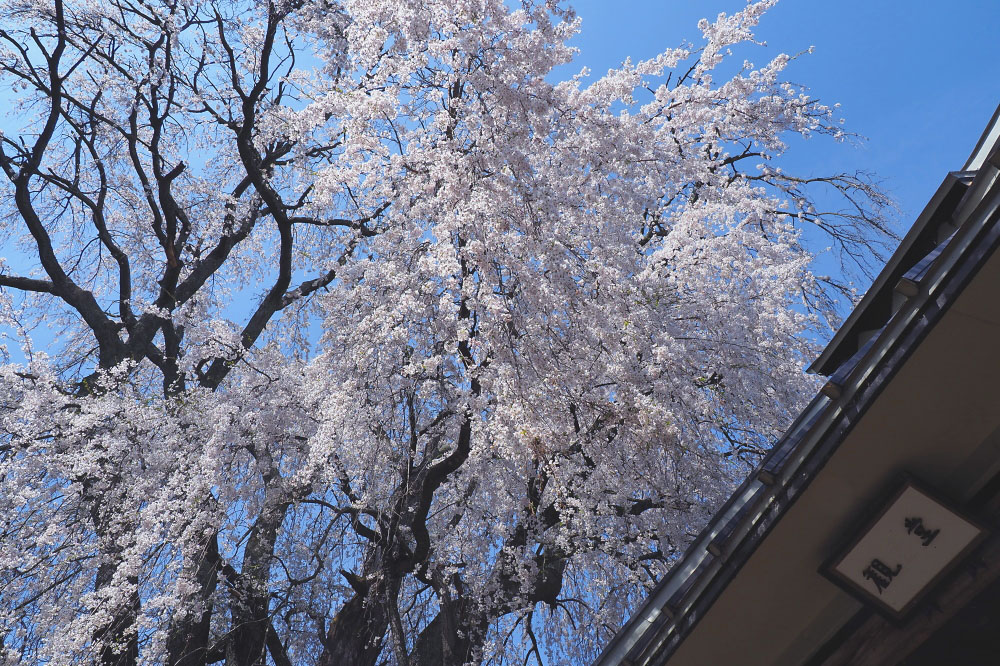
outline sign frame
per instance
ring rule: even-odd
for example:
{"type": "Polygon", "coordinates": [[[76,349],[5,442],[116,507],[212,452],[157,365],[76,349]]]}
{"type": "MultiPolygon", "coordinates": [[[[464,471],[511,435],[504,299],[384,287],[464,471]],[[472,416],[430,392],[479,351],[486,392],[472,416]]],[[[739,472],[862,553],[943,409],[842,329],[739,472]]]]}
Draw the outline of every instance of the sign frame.
{"type": "Polygon", "coordinates": [[[898,475],[888,486],[887,492],[883,492],[871,503],[872,509],[845,531],[845,536],[818,570],[820,574],[867,606],[872,607],[898,627],[904,622],[931,590],[935,588],[972,552],[989,536],[990,530],[985,524],[962,509],[957,508],[956,503],[942,498],[941,494],[909,473],[905,472],[898,475]],[[912,489],[922,494],[959,518],[979,530],[978,534],[921,587],[913,595],[905,605],[898,611],[869,590],[837,569],[840,564],[871,531],[907,490],[912,489]]]}

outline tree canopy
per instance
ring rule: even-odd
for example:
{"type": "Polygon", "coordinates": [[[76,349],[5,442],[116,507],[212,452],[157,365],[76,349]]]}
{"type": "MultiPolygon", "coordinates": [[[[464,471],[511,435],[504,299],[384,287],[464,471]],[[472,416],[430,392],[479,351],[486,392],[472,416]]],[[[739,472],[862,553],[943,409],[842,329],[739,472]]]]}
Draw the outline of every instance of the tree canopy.
{"type": "Polygon", "coordinates": [[[571,62],[578,19],[555,0],[1,0],[0,84],[12,107],[0,138],[1,325],[21,350],[0,364],[0,663],[194,666],[583,663],[595,654],[799,407],[813,384],[801,371],[844,283],[814,275],[811,252],[829,247],[861,264],[884,235],[884,198],[862,174],[788,174],[778,166],[792,136],[843,135],[832,110],[782,78],[791,57],[780,55],[758,66],[730,55],[754,51],[753,28],[772,0],[700,24],[701,41],[592,77],[585,72],[558,82],[553,70],[571,62]]]}

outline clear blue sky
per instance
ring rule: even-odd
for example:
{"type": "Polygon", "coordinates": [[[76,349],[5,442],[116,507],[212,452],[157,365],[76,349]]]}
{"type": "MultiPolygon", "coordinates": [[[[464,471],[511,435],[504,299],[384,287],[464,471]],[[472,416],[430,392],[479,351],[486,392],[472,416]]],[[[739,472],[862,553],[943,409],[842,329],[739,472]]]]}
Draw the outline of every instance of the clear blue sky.
{"type": "MultiPolygon", "coordinates": [[[[788,79],[809,86],[811,95],[829,103],[840,102],[846,129],[868,138],[858,146],[813,139],[802,146],[795,162],[821,171],[863,169],[877,173],[900,206],[899,228],[905,231],[949,171],[961,168],[1000,101],[1000,0],[965,0],[961,3],[924,0],[783,0],[765,16],[756,34],[768,45],[750,58],[759,65],[778,52],[795,53],[815,45],[815,52],[791,63],[788,79]]],[[[629,56],[643,59],[688,40],[698,44],[697,20],[740,9],[743,0],[578,0],[571,2],[583,20],[582,33],[574,42],[582,51],[579,62],[600,74],[629,56]]]]}

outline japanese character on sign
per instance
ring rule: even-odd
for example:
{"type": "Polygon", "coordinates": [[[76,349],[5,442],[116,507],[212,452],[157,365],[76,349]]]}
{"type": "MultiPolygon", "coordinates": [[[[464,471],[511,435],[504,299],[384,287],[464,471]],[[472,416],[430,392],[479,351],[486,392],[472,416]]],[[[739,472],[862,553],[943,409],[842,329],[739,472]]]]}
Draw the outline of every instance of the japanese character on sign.
{"type": "Polygon", "coordinates": [[[878,559],[873,559],[871,563],[862,572],[862,576],[867,579],[872,581],[881,596],[883,590],[889,586],[893,578],[899,574],[902,568],[902,564],[897,564],[894,570],[878,559]]]}
{"type": "Polygon", "coordinates": [[[932,530],[926,527],[923,523],[922,518],[918,517],[911,517],[904,520],[904,526],[909,534],[914,534],[921,539],[923,546],[928,546],[940,532],[940,528],[932,530]]]}

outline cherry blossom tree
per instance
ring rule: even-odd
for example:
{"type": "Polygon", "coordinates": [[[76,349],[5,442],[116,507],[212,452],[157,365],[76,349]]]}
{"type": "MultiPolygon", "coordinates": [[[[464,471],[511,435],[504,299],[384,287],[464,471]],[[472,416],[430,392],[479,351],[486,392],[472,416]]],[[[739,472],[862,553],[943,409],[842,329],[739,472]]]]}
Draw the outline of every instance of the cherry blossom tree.
{"type": "Polygon", "coordinates": [[[558,83],[553,69],[571,62],[579,23],[571,9],[553,0],[4,0],[0,4],[0,81],[11,108],[0,139],[0,223],[6,257],[0,264],[0,323],[14,346],[0,366],[0,664],[359,665],[583,663],[597,651],[802,403],[812,386],[802,370],[844,284],[813,274],[811,247],[863,263],[885,235],[882,194],[858,173],[800,177],[778,168],[790,137],[842,134],[831,110],[782,79],[788,55],[755,66],[730,54],[759,53],[751,32],[772,0],[700,24],[702,41],[592,78],[585,72],[558,83]]]}

